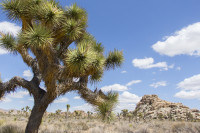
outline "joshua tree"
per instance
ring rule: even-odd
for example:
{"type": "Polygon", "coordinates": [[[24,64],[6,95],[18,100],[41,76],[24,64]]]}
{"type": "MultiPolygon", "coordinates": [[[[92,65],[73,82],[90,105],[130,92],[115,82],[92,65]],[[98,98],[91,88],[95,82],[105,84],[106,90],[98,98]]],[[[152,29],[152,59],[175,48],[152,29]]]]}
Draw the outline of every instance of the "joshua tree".
{"type": "Polygon", "coordinates": [[[67,111],[66,118],[68,118],[68,114],[70,106],[68,103],[66,106],[67,107],[67,111]]]}
{"type": "Polygon", "coordinates": [[[133,119],[133,115],[130,111],[127,115],[127,117],[129,118],[129,122],[130,124],[132,117],[133,119]]]}
{"type": "Polygon", "coordinates": [[[58,109],[57,111],[56,109],[56,115],[60,115],[62,111],[63,110],[58,109]]]}
{"type": "Polygon", "coordinates": [[[86,11],[75,4],[66,8],[63,7],[53,0],[3,0],[2,4],[2,8],[10,19],[14,21],[18,21],[22,24],[22,28],[19,34],[16,37],[9,33],[1,33],[0,45],[12,53],[20,55],[27,66],[30,67],[33,73],[33,78],[29,81],[17,76],[4,83],[0,81],[0,99],[6,94],[10,92],[15,92],[17,88],[21,87],[27,90],[34,99],[34,104],[25,132],[28,133],[37,133],[44,113],[50,103],[51,103],[58,97],[70,91],[75,91],[87,102],[96,106],[102,105],[107,98],[101,90],[94,92],[87,87],[88,83],[92,83],[101,81],[104,71],[105,70],[114,69],[122,64],[123,60],[123,55],[121,51],[115,50],[105,55],[103,46],[95,40],[95,38],[87,32],[87,15],[86,11]],[[43,80],[45,84],[45,89],[40,88],[40,84],[43,80]],[[70,47],[72,44],[75,48],[70,47]]]}
{"type": "Polygon", "coordinates": [[[87,111],[88,117],[89,120],[90,118],[91,112],[89,111],[87,111]]]}
{"type": "Polygon", "coordinates": [[[102,119],[104,121],[109,122],[111,122],[109,121],[113,119],[113,115],[112,112],[118,101],[118,93],[108,92],[109,93],[105,94],[107,98],[98,106],[97,107],[96,109],[98,113],[102,119]]]}
{"type": "Polygon", "coordinates": [[[125,120],[127,117],[128,113],[128,109],[124,109],[120,111],[123,111],[121,112],[125,120]]]}

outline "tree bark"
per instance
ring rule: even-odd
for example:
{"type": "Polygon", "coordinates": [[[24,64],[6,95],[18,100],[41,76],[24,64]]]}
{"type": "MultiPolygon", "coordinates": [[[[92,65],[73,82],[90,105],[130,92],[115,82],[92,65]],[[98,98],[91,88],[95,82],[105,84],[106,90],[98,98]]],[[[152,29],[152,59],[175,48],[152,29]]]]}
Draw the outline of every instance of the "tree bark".
{"type": "Polygon", "coordinates": [[[41,123],[42,119],[43,116],[48,106],[48,104],[45,105],[40,103],[35,103],[35,104],[31,112],[31,115],[30,115],[28,123],[26,127],[25,133],[38,133],[39,127],[41,123]]]}

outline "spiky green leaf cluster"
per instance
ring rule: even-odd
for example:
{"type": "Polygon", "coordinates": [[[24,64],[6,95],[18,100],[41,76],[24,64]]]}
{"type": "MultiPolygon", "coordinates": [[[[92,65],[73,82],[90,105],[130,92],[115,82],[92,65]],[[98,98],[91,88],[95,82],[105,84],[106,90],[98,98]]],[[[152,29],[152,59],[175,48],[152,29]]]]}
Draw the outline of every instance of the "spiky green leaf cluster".
{"type": "Polygon", "coordinates": [[[74,41],[80,38],[83,34],[85,30],[86,25],[84,24],[86,23],[80,23],[73,19],[68,19],[64,25],[63,32],[64,30],[65,34],[69,39],[74,41]]]}
{"type": "Polygon", "coordinates": [[[32,11],[42,0],[4,0],[2,4],[1,5],[3,9],[6,13],[8,17],[12,20],[19,20],[26,18],[32,18],[34,15],[32,11]]]}
{"type": "Polygon", "coordinates": [[[76,49],[70,50],[67,53],[65,61],[69,70],[71,74],[76,76],[79,77],[81,76],[93,74],[96,71],[94,70],[98,70],[104,62],[103,58],[99,58],[99,57],[95,51],[89,46],[86,44],[81,44],[83,45],[78,45],[76,49]]]}
{"type": "Polygon", "coordinates": [[[4,48],[10,52],[12,52],[16,53],[17,43],[16,45],[16,40],[14,36],[8,33],[3,35],[2,36],[0,39],[0,46],[4,48]]]}
{"type": "Polygon", "coordinates": [[[47,28],[41,25],[33,25],[33,27],[29,27],[26,31],[22,32],[19,37],[19,43],[27,45],[29,47],[36,47],[43,48],[47,46],[52,44],[53,40],[51,31],[47,28]]]}
{"type": "Polygon", "coordinates": [[[113,52],[109,52],[109,54],[106,60],[106,64],[105,65],[107,69],[111,69],[109,68],[115,69],[116,67],[120,67],[124,60],[123,54],[122,51],[119,51],[115,49],[113,52]]]}
{"type": "Polygon", "coordinates": [[[103,121],[110,122],[113,118],[112,112],[115,107],[116,106],[118,102],[118,98],[119,94],[115,92],[110,91],[110,93],[109,91],[106,95],[106,99],[103,103],[98,106],[97,106],[96,110],[99,115],[102,119],[103,121]]]}
{"type": "Polygon", "coordinates": [[[66,11],[65,12],[65,16],[70,19],[72,19],[76,21],[78,21],[85,20],[83,21],[87,20],[87,14],[85,10],[77,6],[76,2],[75,4],[74,4],[71,6],[67,7],[66,11]]]}
{"type": "Polygon", "coordinates": [[[43,24],[50,26],[61,25],[62,23],[63,18],[64,20],[63,15],[64,14],[63,10],[58,7],[56,3],[55,5],[55,2],[43,1],[45,2],[43,2],[36,7],[35,10],[32,10],[36,12],[36,17],[43,22],[43,24]],[[37,11],[39,10],[40,12],[37,11]]]}
{"type": "MultiPolygon", "coordinates": [[[[49,61],[53,62],[53,60],[58,59],[57,63],[60,62],[67,70],[65,71],[68,78],[78,77],[83,76],[88,76],[91,83],[100,82],[103,75],[105,69],[115,68],[121,66],[123,60],[123,56],[121,51],[115,50],[109,53],[107,57],[104,56],[104,48],[100,42],[99,44],[92,35],[87,32],[87,14],[85,10],[81,8],[76,4],[74,4],[66,8],[63,8],[57,3],[53,0],[4,0],[2,6],[3,9],[12,20],[20,20],[22,23],[22,29],[20,34],[15,38],[9,34],[1,38],[1,45],[8,50],[12,52],[22,48],[31,50],[36,57],[40,57],[40,55],[35,55],[42,52],[44,57],[45,55],[49,61]],[[74,43],[76,44],[76,49],[69,49],[69,45],[74,43]],[[41,52],[37,52],[38,49],[41,52]]],[[[45,66],[41,67],[45,69],[45,66]]]]}

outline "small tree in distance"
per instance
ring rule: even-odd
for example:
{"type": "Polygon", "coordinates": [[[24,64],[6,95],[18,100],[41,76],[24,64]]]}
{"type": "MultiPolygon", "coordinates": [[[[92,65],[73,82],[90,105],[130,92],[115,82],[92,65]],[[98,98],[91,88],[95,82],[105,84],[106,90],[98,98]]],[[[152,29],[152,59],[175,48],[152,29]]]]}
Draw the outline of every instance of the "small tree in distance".
{"type": "Polygon", "coordinates": [[[31,112],[25,132],[28,133],[37,133],[43,116],[49,104],[53,102],[55,99],[64,94],[71,91],[75,91],[87,102],[98,107],[110,98],[100,90],[95,92],[91,90],[87,87],[88,83],[92,83],[101,81],[104,71],[107,70],[114,69],[122,64],[123,60],[123,55],[121,51],[115,50],[107,54],[107,56],[104,55],[104,49],[101,43],[98,43],[92,35],[87,32],[87,15],[86,11],[75,4],[66,8],[64,8],[57,2],[53,0],[4,0],[1,4],[3,9],[10,20],[19,21],[22,25],[21,31],[16,37],[9,33],[1,33],[0,46],[13,53],[20,55],[27,66],[30,67],[33,73],[33,78],[29,81],[17,76],[14,77],[5,83],[0,80],[0,98],[11,92],[15,92],[17,88],[21,87],[27,90],[34,99],[34,105],[31,112]],[[40,88],[40,84],[43,80],[45,84],[45,89],[40,88]],[[70,44],[75,44],[75,48],[70,48],[70,44]],[[79,80],[74,81],[74,77],[79,80]]]}
{"type": "Polygon", "coordinates": [[[68,120],[68,115],[70,106],[68,103],[66,106],[67,108],[67,112],[66,117],[68,120]]]}

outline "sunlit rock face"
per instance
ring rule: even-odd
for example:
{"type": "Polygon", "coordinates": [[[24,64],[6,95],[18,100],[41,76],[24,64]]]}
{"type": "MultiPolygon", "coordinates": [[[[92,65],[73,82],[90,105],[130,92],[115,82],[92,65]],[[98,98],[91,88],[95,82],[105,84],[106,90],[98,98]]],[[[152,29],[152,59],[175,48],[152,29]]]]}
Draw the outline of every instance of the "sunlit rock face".
{"type": "Polygon", "coordinates": [[[191,109],[181,103],[174,103],[166,101],[161,99],[156,95],[144,95],[140,101],[137,105],[135,110],[134,113],[139,117],[145,119],[159,119],[161,120],[166,119],[176,121],[180,120],[181,121],[200,121],[200,111],[196,109],[191,109]]]}

